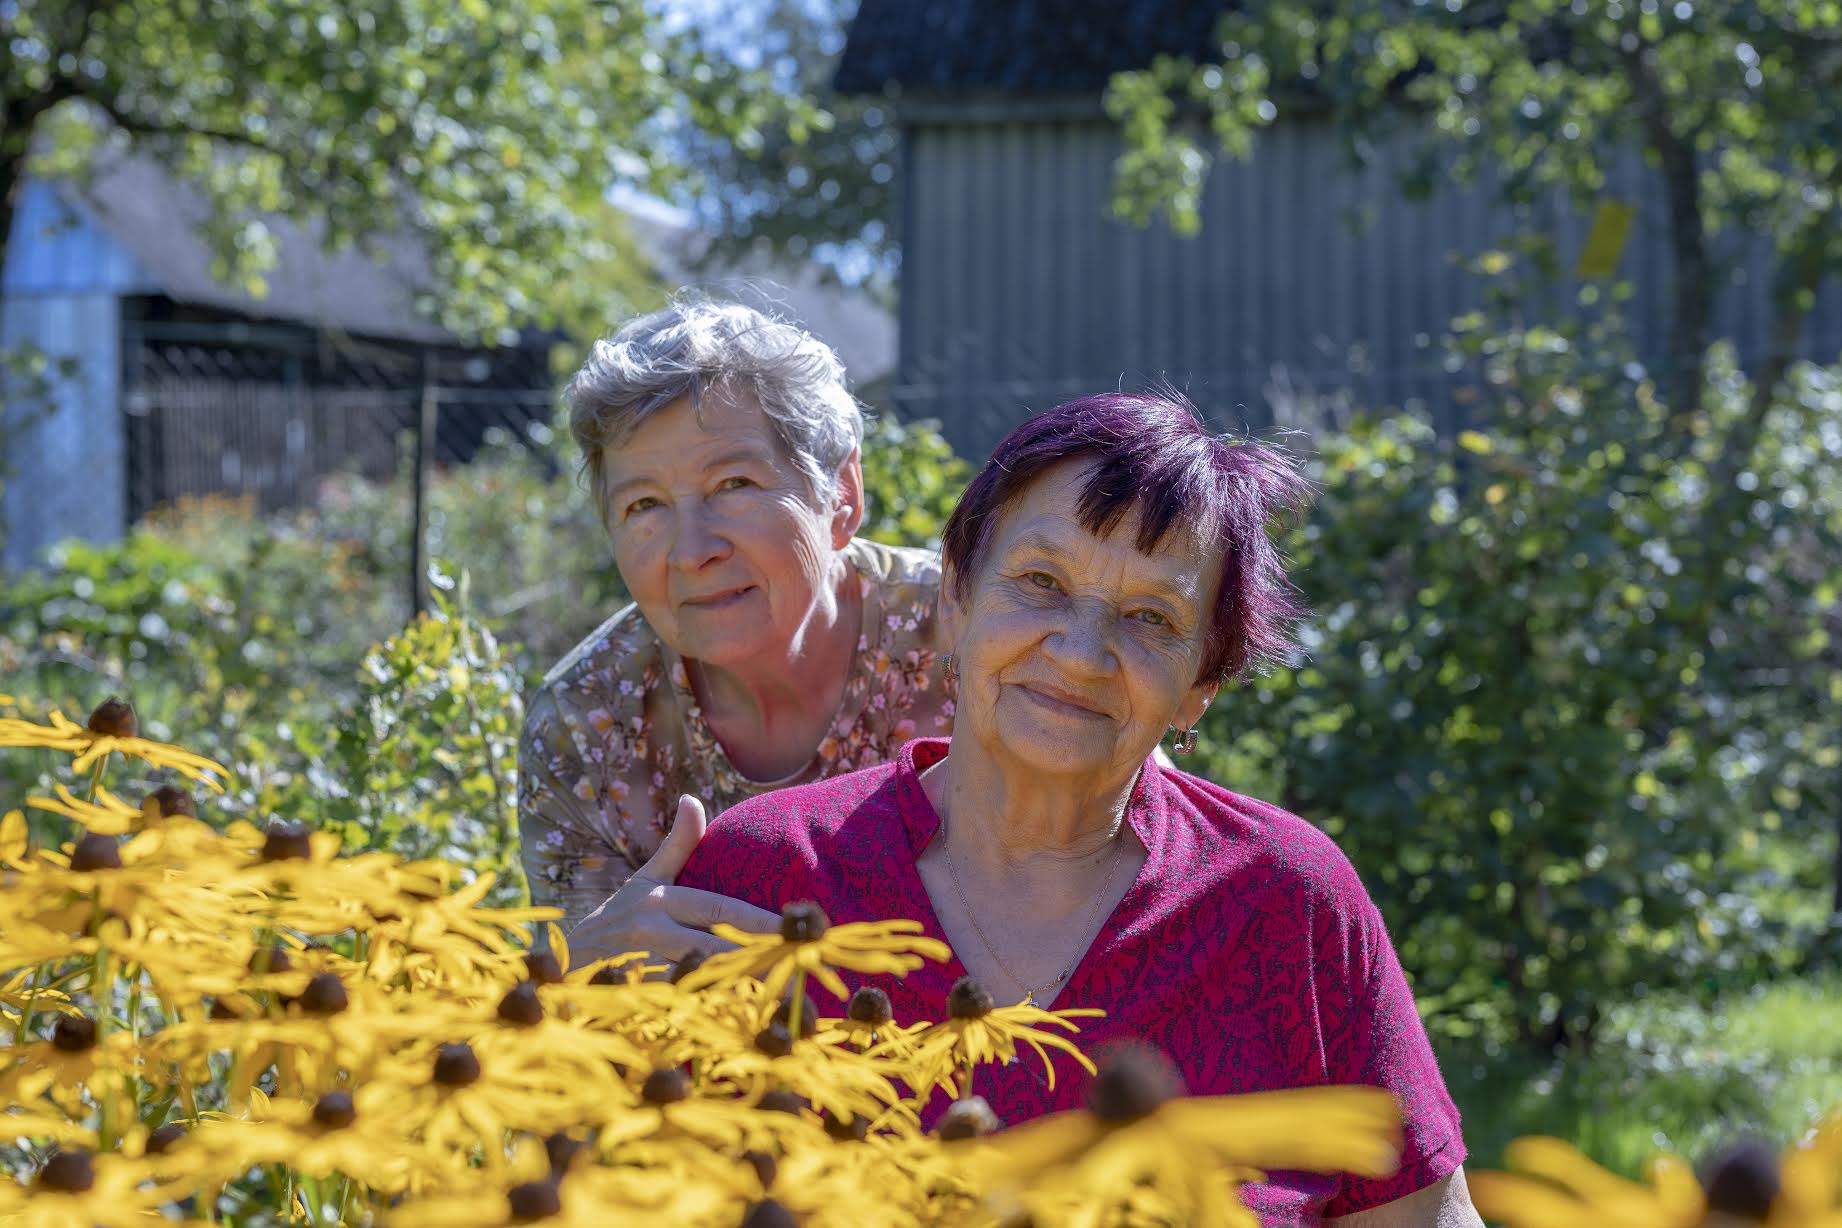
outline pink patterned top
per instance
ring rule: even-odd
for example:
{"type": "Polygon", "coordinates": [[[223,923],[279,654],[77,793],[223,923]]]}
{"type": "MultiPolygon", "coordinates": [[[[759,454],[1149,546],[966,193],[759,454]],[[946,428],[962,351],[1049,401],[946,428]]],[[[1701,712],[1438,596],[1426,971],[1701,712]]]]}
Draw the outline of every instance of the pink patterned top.
{"type": "MultiPolygon", "coordinates": [[[[1104,1008],[1078,1039],[1089,1052],[1126,1038],[1149,1043],[1173,1059],[1192,1094],[1230,1094],[1312,1085],[1360,1083],[1386,1088],[1400,1100],[1405,1124],[1402,1167],[1386,1179],[1279,1172],[1248,1192],[1249,1203],[1267,1225],[1313,1224],[1396,1200],[1450,1175],[1465,1158],[1459,1123],[1381,917],[1348,862],[1326,835],[1287,812],[1148,760],[1129,800],[1127,818],[1150,857],[1052,1006],[1104,1008]]],[[[714,822],[677,881],[772,908],[794,899],[817,900],[835,923],[911,917],[946,941],[915,864],[941,823],[917,776],[948,753],[947,739],[910,742],[891,763],[745,801],[714,822]]],[[[1039,1064],[1024,1062],[979,1072],[977,1089],[1008,1124],[1082,1105],[1086,1072],[1058,1055],[1056,1090],[1049,1091],[1039,1064]]],[[[859,978],[889,991],[898,1022],[945,1018],[945,995],[964,969],[957,960],[929,965],[904,979],[859,978]]],[[[927,1120],[945,1107],[938,1093],[927,1120]]]]}

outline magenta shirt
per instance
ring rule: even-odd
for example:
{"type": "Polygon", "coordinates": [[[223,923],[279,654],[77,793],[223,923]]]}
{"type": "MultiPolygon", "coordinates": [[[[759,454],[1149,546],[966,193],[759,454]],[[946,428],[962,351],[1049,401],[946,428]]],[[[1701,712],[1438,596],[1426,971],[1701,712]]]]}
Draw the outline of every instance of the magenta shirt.
{"type": "MultiPolygon", "coordinates": [[[[1323,833],[1285,811],[1147,761],[1130,799],[1126,816],[1150,857],[1052,1005],[1103,1008],[1106,1018],[1086,1021],[1077,1041],[1089,1052],[1125,1039],[1151,1043],[1176,1063],[1191,1094],[1227,1094],[1326,1084],[1366,1084],[1388,1089],[1400,1100],[1405,1126],[1402,1167],[1386,1179],[1275,1172],[1247,1195],[1265,1225],[1311,1224],[1399,1199],[1452,1173],[1465,1157],[1459,1124],[1381,917],[1345,857],[1323,833]]],[[[789,900],[815,899],[835,923],[912,917],[930,937],[946,941],[915,864],[941,824],[917,774],[946,756],[947,739],[909,742],[894,762],[743,801],[715,820],[677,881],[776,909],[789,900]]],[[[1082,1105],[1088,1075],[1062,1054],[1052,1092],[1034,1055],[1013,1065],[979,1070],[976,1089],[1007,1124],[1082,1105]]],[[[957,958],[944,965],[930,963],[905,979],[846,976],[850,984],[876,983],[889,992],[898,1022],[944,1019],[946,994],[965,971],[957,958]]],[[[938,1092],[924,1121],[938,1115],[946,1098],[938,1092]]]]}

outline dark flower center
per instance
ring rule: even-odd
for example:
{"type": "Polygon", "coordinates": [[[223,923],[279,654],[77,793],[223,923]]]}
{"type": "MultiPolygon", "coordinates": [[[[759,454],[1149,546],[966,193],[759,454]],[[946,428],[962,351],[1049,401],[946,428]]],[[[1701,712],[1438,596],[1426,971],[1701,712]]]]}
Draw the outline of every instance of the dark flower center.
{"type": "Polygon", "coordinates": [[[313,976],[297,999],[298,1004],[306,1013],[318,1016],[331,1016],[345,1011],[349,1004],[348,994],[340,978],[332,972],[323,972],[313,976]]]}
{"type": "Polygon", "coordinates": [[[641,1090],[642,1099],[648,1104],[659,1106],[686,1100],[689,1096],[689,1085],[686,1076],[676,1068],[657,1068],[647,1075],[641,1090]]]}
{"type": "MultiPolygon", "coordinates": [[[[810,1037],[816,1033],[818,1025],[817,1010],[809,996],[802,996],[801,1003],[799,1037],[810,1037]]],[[[792,1007],[790,1001],[783,1001],[776,1009],[772,1017],[772,1023],[784,1029],[791,1030],[792,1007]]]]}
{"type": "Polygon", "coordinates": [[[539,984],[560,984],[564,978],[563,970],[556,954],[551,950],[545,950],[528,952],[523,956],[528,979],[539,984]]]}
{"type": "Polygon", "coordinates": [[[535,981],[527,980],[521,982],[506,993],[497,1006],[497,1017],[502,1021],[516,1026],[527,1027],[535,1026],[543,1021],[544,1013],[538,994],[538,986],[535,981]]]}
{"type": "Polygon", "coordinates": [[[864,986],[854,991],[847,1005],[847,1015],[851,1020],[874,1028],[888,1025],[893,1020],[892,1003],[887,993],[882,989],[872,986],[864,986]]]}
{"type": "Polygon", "coordinates": [[[1090,1085],[1088,1096],[1090,1110],[1104,1122],[1123,1124],[1148,1116],[1164,1103],[1183,1094],[1181,1079],[1161,1055],[1145,1047],[1130,1046],[1116,1049],[1101,1062],[1098,1075],[1090,1085]]]}
{"type": "Polygon", "coordinates": [[[356,1118],[355,1106],[353,1096],[347,1091],[340,1090],[327,1093],[317,1100],[312,1111],[312,1119],[317,1125],[329,1129],[341,1129],[352,1125],[356,1118]]]}
{"type": "Polygon", "coordinates": [[[783,1089],[775,1089],[764,1093],[757,1103],[756,1108],[763,1111],[780,1112],[796,1115],[801,1114],[807,1106],[807,1101],[796,1093],[783,1089]]]}
{"type": "Polygon", "coordinates": [[[834,1139],[841,1141],[864,1141],[867,1137],[870,1121],[861,1115],[853,1113],[847,1118],[834,1117],[828,1110],[822,1116],[822,1121],[827,1134],[834,1139]]]}
{"type": "Polygon", "coordinates": [[[520,1184],[507,1192],[511,1218],[514,1222],[527,1223],[555,1216],[561,1213],[560,1191],[557,1181],[548,1179],[520,1184]]]}
{"type": "Polygon", "coordinates": [[[597,969],[590,979],[590,984],[599,986],[620,985],[626,981],[623,969],[617,965],[609,964],[597,969]]]}
{"type": "Polygon", "coordinates": [[[676,984],[703,964],[708,957],[708,952],[694,947],[673,964],[669,974],[670,983],[676,984]]]}
{"type": "Polygon", "coordinates": [[[772,1154],[759,1150],[748,1150],[743,1153],[742,1159],[753,1167],[763,1191],[771,1187],[778,1173],[778,1162],[772,1154]]]}
{"type": "Polygon", "coordinates": [[[70,870],[78,872],[92,872],[121,868],[122,864],[117,841],[113,836],[92,832],[84,836],[74,847],[70,863],[70,870]]]}
{"type": "Polygon", "coordinates": [[[970,1020],[982,1018],[996,1007],[991,993],[969,976],[958,979],[950,991],[947,1003],[950,1018],[970,1020]]]}
{"type": "Polygon", "coordinates": [[[183,1123],[170,1122],[157,1127],[149,1134],[145,1147],[145,1153],[149,1155],[159,1155],[165,1153],[185,1136],[186,1128],[183,1123]]]}
{"type": "Polygon", "coordinates": [[[286,948],[279,944],[274,944],[265,951],[259,950],[252,957],[249,964],[249,971],[258,974],[269,974],[289,972],[293,969],[292,960],[286,948]]]}
{"type": "Polygon", "coordinates": [[[67,1193],[85,1193],[93,1187],[95,1178],[92,1156],[85,1150],[58,1150],[47,1159],[37,1178],[37,1185],[43,1189],[67,1193]]]}
{"type": "Polygon", "coordinates": [[[138,721],[132,705],[121,698],[112,696],[96,707],[88,717],[87,728],[90,732],[103,736],[121,738],[138,738],[138,721]]]}
{"type": "Polygon", "coordinates": [[[772,1058],[789,1056],[793,1048],[793,1040],[787,1028],[779,1023],[772,1023],[754,1036],[754,1047],[761,1053],[772,1058]]]}
{"type": "Polygon", "coordinates": [[[439,1047],[434,1065],[433,1077],[436,1083],[448,1087],[465,1087],[477,1082],[482,1072],[477,1056],[466,1042],[446,1043],[439,1047]]]}
{"type": "Polygon", "coordinates": [[[936,1136],[944,1141],[954,1141],[987,1135],[1001,1129],[1002,1123],[983,1096],[973,1096],[955,1102],[946,1110],[935,1129],[936,1136]]]}
{"type": "Polygon", "coordinates": [[[797,943],[811,942],[820,939],[829,927],[829,920],[818,904],[810,901],[794,901],[783,906],[780,931],[782,937],[786,942],[797,943]]]}
{"type": "Polygon", "coordinates": [[[559,1176],[567,1170],[581,1153],[587,1150],[588,1144],[559,1131],[547,1136],[545,1140],[545,1149],[553,1176],[559,1176]]]}
{"type": "Polygon", "coordinates": [[[210,1019],[232,1021],[240,1019],[241,1015],[231,1004],[230,1000],[226,998],[218,998],[213,1000],[208,1012],[210,1019]]]}
{"type": "Polygon", "coordinates": [[[155,805],[159,816],[163,818],[177,816],[196,818],[197,814],[195,800],[189,792],[175,785],[164,785],[150,793],[145,800],[151,800],[155,805]]]}
{"type": "Polygon", "coordinates": [[[264,863],[311,858],[311,843],[308,828],[300,823],[279,819],[270,821],[259,860],[264,863]]]}
{"type": "Polygon", "coordinates": [[[1710,1160],[1703,1185],[1708,1209],[1743,1219],[1764,1222],[1780,1191],[1781,1185],[1777,1156],[1762,1143],[1748,1140],[1725,1147],[1710,1160]]]}
{"type": "Polygon", "coordinates": [[[764,1199],[751,1205],[742,1220],[740,1228],[798,1228],[798,1220],[785,1206],[773,1199],[764,1199]]]}
{"type": "Polygon", "coordinates": [[[94,1020],[86,1015],[61,1015],[53,1026],[51,1040],[54,1047],[64,1052],[81,1053],[94,1048],[97,1042],[97,1028],[94,1020]]]}

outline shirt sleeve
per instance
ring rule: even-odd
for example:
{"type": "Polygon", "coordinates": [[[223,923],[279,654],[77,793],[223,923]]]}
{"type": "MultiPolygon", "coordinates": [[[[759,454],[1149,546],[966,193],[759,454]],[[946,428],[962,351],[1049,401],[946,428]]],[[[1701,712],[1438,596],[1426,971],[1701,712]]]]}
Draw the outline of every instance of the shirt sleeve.
{"type": "Polygon", "coordinates": [[[633,829],[629,801],[645,805],[651,793],[634,785],[635,764],[604,746],[601,756],[587,756],[578,740],[593,724],[578,716],[548,687],[532,699],[518,745],[518,810],[522,861],[534,904],[561,907],[565,932],[581,921],[629,878],[639,866],[625,832],[633,829]]]}
{"type": "Polygon", "coordinates": [[[1349,869],[1343,890],[1322,915],[1316,962],[1319,1006],[1326,1034],[1331,1082],[1379,1087],[1393,1093],[1401,1109],[1403,1130],[1400,1166],[1392,1176],[1374,1179],[1346,1175],[1338,1194],[1324,1207],[1326,1217],[1347,1215],[1395,1201],[1448,1177],[1465,1159],[1459,1115],[1445,1085],[1404,974],[1378,910],[1349,869]]]}

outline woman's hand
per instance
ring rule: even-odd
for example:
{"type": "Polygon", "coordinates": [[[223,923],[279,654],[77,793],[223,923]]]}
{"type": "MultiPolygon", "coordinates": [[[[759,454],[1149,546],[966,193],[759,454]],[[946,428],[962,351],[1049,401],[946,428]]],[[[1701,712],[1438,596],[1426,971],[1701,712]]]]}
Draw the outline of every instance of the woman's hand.
{"type": "Polygon", "coordinates": [[[688,794],[680,799],[673,825],[655,854],[610,897],[580,922],[567,935],[573,963],[581,964],[630,951],[644,951],[662,959],[677,960],[695,948],[710,952],[733,946],[708,931],[718,923],[753,932],[771,932],[779,927],[780,917],[761,908],[714,892],[672,885],[708,827],[704,806],[688,794]]]}

